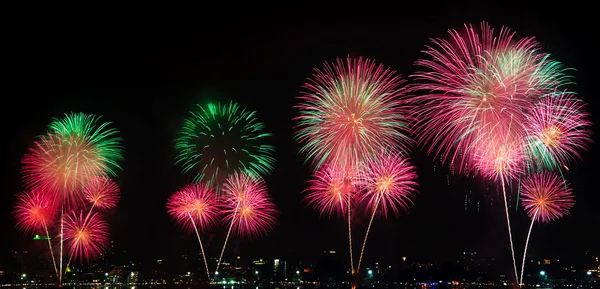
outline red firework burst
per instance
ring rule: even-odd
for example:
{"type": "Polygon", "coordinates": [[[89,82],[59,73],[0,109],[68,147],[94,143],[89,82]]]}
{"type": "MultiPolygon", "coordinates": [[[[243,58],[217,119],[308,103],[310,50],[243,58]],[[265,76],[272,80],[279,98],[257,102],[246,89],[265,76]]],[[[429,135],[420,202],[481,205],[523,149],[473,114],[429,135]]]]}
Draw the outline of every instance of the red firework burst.
{"type": "Polygon", "coordinates": [[[352,176],[343,170],[328,164],[326,164],[313,174],[313,179],[309,181],[309,186],[306,190],[308,193],[304,198],[308,206],[313,206],[322,216],[344,216],[349,204],[352,200],[353,194],[355,191],[355,184],[352,176]]]}
{"type": "Polygon", "coordinates": [[[13,213],[16,220],[16,224],[19,229],[26,233],[39,230],[46,230],[48,225],[53,221],[54,221],[57,213],[57,207],[52,195],[38,189],[36,189],[22,193],[17,196],[17,201],[13,213]]]}
{"type": "Polygon", "coordinates": [[[170,197],[167,203],[168,214],[180,225],[187,230],[194,231],[194,224],[202,231],[210,228],[218,219],[221,213],[215,191],[205,184],[197,183],[198,184],[187,185],[170,197]]]}
{"type": "Polygon", "coordinates": [[[56,196],[60,196],[59,201],[63,200],[72,205],[81,203],[82,199],[82,192],[85,185],[91,178],[105,174],[104,159],[95,146],[75,135],[68,135],[64,136],[56,134],[49,134],[42,137],[31,147],[22,160],[23,166],[24,181],[29,188],[40,188],[50,192],[55,192],[56,196]]]}
{"type": "Polygon", "coordinates": [[[105,209],[112,208],[116,206],[120,198],[118,185],[111,179],[107,177],[95,177],[91,179],[86,184],[84,190],[84,198],[91,203],[96,207],[105,209]]]}
{"type": "Polygon", "coordinates": [[[77,260],[89,260],[101,255],[104,251],[109,241],[109,229],[106,222],[101,217],[98,213],[92,212],[86,216],[81,210],[79,213],[73,212],[67,215],[66,215],[64,223],[64,240],[71,256],[77,260]]]}
{"type": "Polygon", "coordinates": [[[580,151],[584,151],[588,149],[591,142],[591,137],[592,133],[590,128],[591,124],[589,113],[585,110],[585,103],[569,93],[561,94],[545,97],[536,104],[532,111],[528,114],[527,131],[527,143],[531,156],[536,159],[536,164],[549,169],[564,167],[574,160],[581,160],[580,151]]]}
{"type": "Polygon", "coordinates": [[[522,184],[521,197],[522,203],[527,213],[531,218],[535,218],[534,221],[549,222],[568,214],[570,209],[575,205],[574,195],[570,188],[558,174],[550,172],[542,172],[533,175],[525,179],[522,184]]]}
{"type": "Polygon", "coordinates": [[[418,142],[429,145],[428,152],[436,155],[444,162],[452,165],[462,172],[466,172],[472,168],[473,149],[485,145],[492,139],[502,136],[520,137],[524,135],[527,110],[531,108],[538,98],[571,81],[571,77],[564,74],[565,70],[560,63],[549,60],[548,55],[539,51],[539,44],[532,37],[515,41],[514,33],[503,27],[497,35],[485,22],[478,31],[469,25],[465,25],[466,33],[460,33],[455,30],[450,30],[450,40],[437,39],[432,40],[433,44],[424,51],[431,58],[417,61],[416,65],[423,67],[424,71],[418,72],[413,76],[418,83],[414,88],[427,94],[413,98],[418,107],[415,111],[419,133],[418,142]]]}
{"type": "Polygon", "coordinates": [[[242,236],[255,237],[265,233],[276,225],[276,218],[278,211],[268,195],[266,186],[263,180],[259,177],[254,177],[246,173],[242,173],[236,172],[228,177],[223,188],[225,194],[224,205],[224,212],[225,216],[224,221],[229,222],[233,222],[233,229],[235,233],[242,236]]]}
{"type": "Polygon", "coordinates": [[[361,187],[365,190],[360,200],[366,202],[368,210],[378,210],[387,217],[390,210],[396,215],[399,215],[400,211],[406,211],[413,203],[413,199],[417,191],[418,184],[416,181],[418,177],[414,166],[413,166],[399,154],[393,155],[382,155],[374,160],[369,162],[366,169],[365,178],[361,180],[361,187]]]}
{"type": "Polygon", "coordinates": [[[322,71],[317,69],[313,77],[304,86],[306,93],[299,98],[300,102],[296,107],[300,109],[300,115],[294,119],[298,121],[296,137],[303,146],[302,150],[317,167],[327,162],[347,167],[356,165],[375,153],[385,148],[396,147],[405,148],[410,142],[408,135],[411,131],[407,125],[409,107],[405,104],[403,81],[391,70],[368,59],[355,59],[349,58],[345,60],[338,59],[336,63],[326,63],[322,71]]]}

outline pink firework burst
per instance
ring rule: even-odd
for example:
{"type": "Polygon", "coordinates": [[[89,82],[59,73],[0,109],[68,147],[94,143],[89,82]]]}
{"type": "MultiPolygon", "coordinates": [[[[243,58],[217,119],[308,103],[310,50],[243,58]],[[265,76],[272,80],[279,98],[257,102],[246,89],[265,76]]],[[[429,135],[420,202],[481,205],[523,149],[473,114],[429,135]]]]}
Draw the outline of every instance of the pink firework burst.
{"type": "Polygon", "coordinates": [[[107,177],[94,177],[87,182],[84,189],[84,198],[91,203],[96,207],[106,209],[115,207],[118,202],[120,197],[119,192],[120,191],[118,185],[111,179],[107,177]]]}
{"type": "Polygon", "coordinates": [[[528,115],[527,130],[527,147],[536,164],[542,167],[552,169],[563,167],[576,160],[581,160],[580,151],[584,151],[588,149],[592,141],[591,138],[592,133],[590,127],[592,125],[589,114],[585,108],[585,103],[572,94],[568,93],[548,96],[539,101],[528,115]]]}
{"type": "Polygon", "coordinates": [[[520,138],[507,139],[501,138],[492,138],[488,141],[484,142],[479,142],[479,147],[474,150],[474,165],[478,172],[485,177],[492,180],[499,180],[502,178],[507,181],[522,174],[525,170],[525,156],[523,150],[523,145],[520,138]]]}
{"type": "Polygon", "coordinates": [[[184,228],[190,231],[194,231],[194,223],[201,230],[207,230],[216,223],[221,213],[215,191],[210,187],[205,184],[199,183],[185,186],[170,197],[167,203],[168,214],[180,225],[184,228]]]}
{"type": "Polygon", "coordinates": [[[305,190],[308,192],[304,198],[308,205],[313,207],[324,216],[344,216],[349,204],[352,200],[353,194],[355,190],[354,178],[343,170],[329,164],[325,164],[318,169],[313,175],[313,179],[309,181],[309,187],[305,190]]]}
{"type": "Polygon", "coordinates": [[[60,201],[65,200],[69,204],[73,205],[80,204],[82,200],[82,192],[85,185],[89,179],[105,174],[104,159],[96,147],[85,140],[75,135],[48,134],[43,136],[31,147],[22,160],[24,179],[28,187],[33,188],[40,188],[50,192],[55,192],[60,201]]]}
{"type": "Polygon", "coordinates": [[[534,221],[549,222],[568,214],[570,209],[575,205],[574,195],[570,188],[558,174],[550,172],[539,172],[523,180],[521,192],[521,200],[526,212],[531,218],[535,218],[534,221]]]}
{"type": "Polygon", "coordinates": [[[102,254],[106,247],[109,241],[109,229],[106,223],[96,211],[85,216],[81,210],[78,214],[74,211],[65,217],[64,241],[72,257],[79,260],[90,260],[102,254]]]}
{"type": "Polygon", "coordinates": [[[26,233],[39,230],[46,230],[48,225],[53,221],[54,221],[57,213],[57,207],[52,195],[38,189],[34,189],[27,192],[23,192],[17,196],[17,200],[13,214],[16,220],[17,227],[26,233]]]}
{"type": "Polygon", "coordinates": [[[224,221],[233,223],[232,227],[235,233],[242,236],[255,237],[265,233],[271,229],[276,225],[278,212],[275,205],[269,197],[265,183],[260,177],[254,177],[246,173],[242,173],[236,172],[228,177],[224,185],[223,190],[225,194],[224,205],[224,212],[225,216],[224,221]]]}
{"type": "Polygon", "coordinates": [[[406,104],[403,85],[404,81],[391,70],[368,59],[355,59],[349,58],[345,60],[337,59],[337,63],[325,63],[324,70],[318,70],[304,86],[306,92],[299,99],[298,109],[296,138],[303,146],[301,150],[317,167],[327,162],[346,167],[356,165],[375,153],[385,148],[396,147],[405,148],[410,141],[408,136],[410,130],[407,124],[409,108],[406,104]]]}
{"type": "Polygon", "coordinates": [[[413,202],[413,198],[417,192],[418,183],[416,181],[418,177],[414,166],[413,166],[399,154],[385,154],[368,163],[365,178],[361,180],[361,187],[365,190],[360,200],[366,202],[368,210],[378,210],[387,217],[391,210],[396,216],[402,211],[406,211],[413,202]]]}
{"type": "Polygon", "coordinates": [[[413,76],[417,82],[413,89],[424,91],[424,95],[413,98],[417,108],[414,117],[417,121],[419,143],[428,145],[428,152],[436,155],[445,163],[453,164],[462,173],[472,169],[473,149],[481,146],[500,135],[522,136],[525,130],[526,114],[538,98],[571,81],[571,77],[566,75],[562,64],[549,59],[548,55],[539,51],[539,43],[532,38],[517,40],[509,29],[502,28],[497,35],[485,22],[478,31],[468,24],[465,33],[449,30],[450,39],[432,39],[433,45],[426,48],[425,52],[431,59],[417,60],[416,64],[424,69],[413,76]]]}

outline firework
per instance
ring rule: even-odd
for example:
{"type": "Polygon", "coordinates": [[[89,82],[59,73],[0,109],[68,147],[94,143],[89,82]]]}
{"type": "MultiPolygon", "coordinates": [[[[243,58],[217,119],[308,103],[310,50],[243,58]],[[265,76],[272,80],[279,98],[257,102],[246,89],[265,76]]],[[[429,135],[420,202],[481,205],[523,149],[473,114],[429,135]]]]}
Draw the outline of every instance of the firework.
{"type": "Polygon", "coordinates": [[[521,195],[524,208],[528,215],[537,222],[549,222],[568,214],[569,209],[572,208],[575,202],[573,194],[569,187],[565,184],[563,179],[557,174],[549,172],[541,172],[525,179],[522,183],[521,195]]]}
{"type": "Polygon", "coordinates": [[[91,179],[86,183],[84,190],[84,196],[87,201],[91,203],[93,207],[99,207],[97,208],[107,209],[115,207],[118,202],[119,198],[119,188],[117,184],[111,179],[107,177],[98,176],[91,179]]]}
{"type": "Polygon", "coordinates": [[[180,163],[184,173],[195,173],[194,182],[203,181],[210,185],[221,186],[229,174],[239,171],[246,171],[255,175],[264,175],[272,171],[275,160],[272,156],[275,148],[265,143],[272,135],[264,131],[265,126],[255,118],[256,113],[242,108],[236,103],[231,102],[228,104],[212,103],[205,106],[198,105],[196,112],[191,112],[189,117],[185,120],[179,136],[176,140],[175,147],[178,153],[175,163],[180,163]]]}
{"type": "Polygon", "coordinates": [[[506,140],[501,137],[500,139],[492,138],[488,141],[484,143],[482,140],[479,147],[473,150],[475,167],[480,174],[488,179],[495,180],[499,180],[502,178],[506,181],[520,175],[524,172],[524,164],[525,157],[523,149],[523,143],[520,138],[506,140]]]}
{"type": "Polygon", "coordinates": [[[413,166],[399,154],[392,154],[390,155],[383,155],[370,162],[367,168],[366,177],[361,182],[361,186],[365,189],[361,201],[366,202],[368,209],[375,211],[380,210],[386,217],[391,210],[397,216],[402,210],[406,211],[411,204],[418,185],[416,181],[417,177],[415,167],[413,166]]]}
{"type": "Polygon", "coordinates": [[[229,227],[223,247],[216,268],[215,273],[217,273],[227,242],[232,231],[240,236],[256,237],[266,232],[274,227],[276,223],[277,209],[267,193],[267,188],[262,178],[248,173],[235,172],[227,178],[223,188],[225,194],[223,207],[224,221],[229,223],[229,227]]]}
{"type": "Polygon", "coordinates": [[[330,165],[324,165],[313,174],[313,179],[309,181],[309,187],[305,190],[308,192],[304,198],[308,205],[314,207],[323,216],[345,216],[349,204],[352,200],[355,190],[355,186],[354,182],[349,174],[337,167],[330,165]]]}
{"type": "Polygon", "coordinates": [[[520,277],[520,284],[522,284],[526,255],[529,241],[534,222],[549,222],[560,218],[568,213],[575,203],[574,196],[570,188],[558,174],[550,172],[539,172],[525,179],[522,186],[521,192],[523,205],[528,215],[532,220],[527,237],[523,256],[522,269],[520,277]]]}
{"type": "Polygon", "coordinates": [[[102,254],[106,247],[109,241],[109,233],[107,224],[98,213],[92,213],[86,218],[81,210],[79,213],[74,211],[67,215],[65,219],[64,241],[71,256],[71,258],[82,260],[90,260],[102,254]]]}
{"type": "Polygon", "coordinates": [[[225,194],[224,215],[225,213],[224,222],[234,222],[233,231],[238,235],[250,237],[256,237],[266,232],[275,226],[278,212],[274,204],[269,197],[265,183],[261,178],[257,178],[245,173],[235,173],[228,179],[223,188],[225,194]]]}
{"type": "Polygon", "coordinates": [[[363,187],[364,193],[361,198],[367,205],[367,209],[373,210],[362,247],[357,267],[357,271],[359,271],[367,240],[373,220],[377,211],[381,211],[386,217],[391,209],[397,216],[401,210],[407,210],[413,198],[417,191],[416,189],[418,185],[416,181],[417,177],[415,167],[413,166],[399,154],[380,154],[379,157],[368,163],[365,177],[361,179],[361,187],[363,187]]]}
{"type": "Polygon", "coordinates": [[[47,226],[55,220],[57,212],[57,208],[56,203],[51,195],[39,189],[34,189],[20,194],[17,196],[17,200],[13,214],[16,220],[16,226],[26,233],[36,231],[47,230],[47,226]]]}
{"type": "Polygon", "coordinates": [[[215,191],[211,188],[204,184],[199,183],[186,186],[171,196],[167,203],[168,214],[180,225],[190,231],[194,230],[197,225],[201,231],[207,230],[216,223],[220,213],[220,209],[217,202],[215,191]]]}
{"type": "Polygon", "coordinates": [[[409,108],[406,104],[403,85],[404,81],[391,70],[368,59],[355,59],[349,58],[345,60],[337,59],[337,63],[326,63],[323,70],[317,70],[304,86],[306,91],[299,99],[298,109],[296,139],[303,145],[301,152],[318,167],[326,162],[349,168],[356,166],[377,152],[387,148],[405,148],[410,142],[408,135],[411,131],[407,125],[409,108]]]}
{"type": "Polygon", "coordinates": [[[215,190],[204,184],[199,183],[186,186],[171,196],[167,203],[168,214],[182,227],[195,232],[200,246],[205,266],[208,280],[210,275],[205,254],[202,243],[199,230],[206,230],[215,223],[220,214],[220,209],[216,197],[215,190]]]}
{"type": "Polygon", "coordinates": [[[61,200],[72,201],[80,201],[81,193],[87,181],[92,178],[97,176],[114,175],[114,168],[118,168],[117,162],[122,159],[121,152],[120,139],[116,136],[117,130],[108,128],[109,123],[99,123],[99,117],[80,113],[67,115],[62,119],[55,119],[49,126],[49,131],[46,135],[42,135],[29,150],[23,159],[23,174],[26,185],[31,188],[39,187],[49,192],[53,192],[62,195],[61,200]]]}
{"type": "Polygon", "coordinates": [[[580,151],[587,150],[591,141],[591,125],[590,116],[585,109],[585,103],[578,99],[574,95],[567,93],[559,93],[561,94],[548,96],[539,101],[528,115],[527,128],[527,147],[535,163],[540,167],[551,169],[559,169],[567,165],[575,160],[581,160],[580,151]]]}
{"type": "Polygon", "coordinates": [[[532,38],[515,39],[513,32],[503,27],[497,35],[486,23],[482,23],[480,31],[476,31],[471,25],[465,25],[466,33],[450,30],[450,40],[436,39],[432,40],[433,44],[424,51],[431,59],[420,60],[415,63],[425,69],[412,75],[418,83],[413,89],[425,91],[424,95],[413,98],[418,107],[415,113],[419,135],[417,140],[421,143],[429,145],[428,152],[436,155],[445,163],[454,164],[460,172],[465,172],[472,168],[473,149],[481,146],[480,142],[488,143],[490,139],[506,136],[514,138],[524,135],[527,110],[531,108],[538,98],[565,84],[570,83],[572,79],[560,63],[550,60],[549,55],[539,51],[539,43],[532,38]]]}

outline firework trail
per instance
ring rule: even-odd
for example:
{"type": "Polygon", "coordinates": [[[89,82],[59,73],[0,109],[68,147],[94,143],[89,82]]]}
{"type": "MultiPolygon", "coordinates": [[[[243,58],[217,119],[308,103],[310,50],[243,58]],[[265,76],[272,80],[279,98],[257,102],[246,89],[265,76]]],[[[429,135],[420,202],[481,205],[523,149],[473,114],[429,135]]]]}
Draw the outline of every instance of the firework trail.
{"type": "Polygon", "coordinates": [[[220,209],[217,200],[215,190],[204,184],[193,184],[184,187],[170,197],[167,203],[168,214],[181,226],[188,231],[194,231],[198,239],[205,265],[208,280],[210,280],[210,275],[203,246],[200,235],[199,230],[205,231],[215,224],[220,214],[220,209]]]}
{"type": "Polygon", "coordinates": [[[304,191],[307,192],[304,198],[308,206],[312,206],[316,210],[323,216],[329,217],[336,216],[346,216],[348,220],[348,228],[350,255],[350,261],[352,274],[354,274],[353,254],[351,222],[351,205],[355,191],[355,179],[354,174],[343,169],[329,164],[325,164],[318,169],[313,175],[313,179],[309,181],[309,187],[304,191]]]}
{"type": "Polygon", "coordinates": [[[496,181],[500,180],[502,191],[506,218],[514,270],[517,281],[518,283],[518,276],[510,221],[505,183],[510,181],[510,179],[523,173],[524,154],[522,142],[518,139],[496,139],[492,138],[488,143],[477,150],[474,157],[476,165],[482,175],[487,178],[496,181]]]}
{"type": "Polygon", "coordinates": [[[16,220],[17,227],[26,233],[39,230],[43,230],[46,234],[51,257],[57,278],[59,277],[59,274],[52,244],[48,228],[48,224],[50,224],[55,220],[57,213],[57,207],[52,196],[41,190],[32,190],[18,195],[13,214],[16,220]]]}
{"type": "Polygon", "coordinates": [[[275,149],[271,146],[264,143],[273,135],[264,131],[265,127],[263,123],[259,122],[256,117],[256,112],[241,108],[237,103],[232,102],[228,104],[212,103],[204,106],[198,105],[196,111],[190,112],[190,116],[185,119],[183,126],[174,144],[178,154],[175,162],[182,165],[182,173],[195,173],[194,182],[202,181],[211,186],[215,186],[218,192],[228,176],[234,172],[245,171],[258,176],[270,173],[273,169],[275,161],[272,155],[275,149]]]}
{"type": "Polygon", "coordinates": [[[415,167],[413,166],[399,154],[381,154],[380,157],[369,163],[366,168],[365,178],[361,178],[360,185],[364,191],[361,201],[366,203],[367,208],[373,211],[367,229],[361,250],[356,272],[359,272],[366,244],[374,217],[378,211],[387,217],[391,211],[396,215],[399,215],[400,211],[407,211],[410,205],[412,205],[414,196],[417,192],[418,185],[416,181],[417,177],[415,167]]]}
{"type": "Polygon", "coordinates": [[[230,224],[223,248],[215,272],[215,276],[218,269],[229,237],[232,232],[243,237],[257,237],[273,228],[277,222],[276,217],[278,213],[275,205],[271,200],[268,194],[266,185],[261,178],[248,173],[241,173],[237,172],[228,177],[223,187],[224,195],[224,199],[223,209],[224,217],[223,221],[230,224]]]}
{"type": "Polygon", "coordinates": [[[391,70],[377,64],[372,60],[360,58],[356,59],[348,58],[346,60],[338,59],[336,63],[325,63],[323,70],[316,69],[312,79],[308,79],[304,87],[306,91],[299,99],[299,115],[295,118],[297,122],[295,138],[302,145],[301,152],[318,167],[326,162],[348,168],[354,167],[383,149],[399,147],[404,150],[410,142],[408,135],[410,131],[407,125],[409,108],[406,104],[403,85],[404,81],[391,70]]]}
{"type": "Polygon", "coordinates": [[[575,202],[573,193],[569,186],[565,184],[562,178],[558,174],[549,172],[540,172],[526,178],[523,182],[523,187],[521,192],[522,196],[522,201],[524,208],[528,215],[532,219],[526,241],[519,284],[523,284],[523,276],[526,256],[529,240],[533,226],[536,221],[546,223],[560,218],[568,214],[570,209],[574,206],[575,202]]]}
{"type": "Polygon", "coordinates": [[[591,143],[591,125],[590,116],[585,107],[585,103],[572,94],[568,93],[555,93],[540,100],[534,107],[528,115],[527,120],[527,147],[535,165],[539,168],[560,170],[571,162],[583,159],[578,151],[586,151],[591,143]]]}
{"type": "Polygon", "coordinates": [[[23,179],[27,188],[43,190],[52,197],[60,209],[60,236],[59,284],[62,284],[63,270],[63,250],[65,231],[65,210],[73,211],[83,204],[85,187],[88,181],[99,176],[112,176],[116,174],[115,169],[119,169],[118,161],[122,160],[122,151],[121,140],[117,135],[118,131],[108,127],[111,123],[105,122],[100,122],[100,117],[79,113],[70,113],[59,119],[53,119],[49,126],[46,134],[38,137],[38,139],[25,155],[22,161],[22,169],[23,179]]]}

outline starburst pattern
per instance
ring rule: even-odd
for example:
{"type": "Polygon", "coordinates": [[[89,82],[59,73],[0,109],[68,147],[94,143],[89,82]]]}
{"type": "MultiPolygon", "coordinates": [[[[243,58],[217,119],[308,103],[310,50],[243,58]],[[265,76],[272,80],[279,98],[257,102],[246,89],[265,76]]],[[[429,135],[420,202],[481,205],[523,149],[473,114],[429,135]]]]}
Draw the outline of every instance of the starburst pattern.
{"type": "Polygon", "coordinates": [[[368,59],[355,59],[349,58],[345,60],[338,59],[336,63],[325,63],[324,70],[317,70],[313,77],[305,85],[306,92],[299,99],[298,109],[296,138],[303,146],[301,150],[317,168],[326,162],[346,167],[352,167],[362,162],[374,154],[386,148],[396,148],[405,149],[410,142],[408,122],[409,108],[405,101],[403,85],[404,81],[391,70],[368,59]]]}
{"type": "Polygon", "coordinates": [[[226,223],[233,222],[233,232],[241,236],[256,237],[269,231],[276,225],[278,212],[274,204],[267,193],[267,188],[262,178],[256,177],[246,173],[233,173],[227,180],[223,188],[225,193],[224,200],[224,212],[225,216],[224,220],[226,223]]]}
{"type": "Polygon", "coordinates": [[[17,227],[26,233],[45,230],[55,219],[57,211],[56,203],[51,195],[39,189],[35,189],[29,191],[23,192],[18,195],[13,214],[15,218],[17,227]]]}
{"type": "Polygon", "coordinates": [[[324,165],[313,174],[313,179],[309,181],[309,186],[306,190],[307,193],[304,198],[308,206],[313,206],[322,216],[345,216],[348,205],[352,200],[355,190],[355,178],[350,174],[341,168],[330,165],[324,165]]]}
{"type": "Polygon", "coordinates": [[[538,222],[549,222],[560,218],[569,213],[569,210],[575,205],[574,195],[570,188],[558,174],[551,172],[539,172],[523,180],[521,192],[521,199],[526,212],[531,218],[535,217],[534,221],[538,222]]]}
{"type": "Polygon", "coordinates": [[[205,184],[199,183],[186,186],[172,195],[167,202],[167,207],[169,215],[181,226],[191,232],[194,230],[194,223],[202,231],[207,230],[218,221],[221,213],[214,190],[205,184]]]}
{"type": "Polygon", "coordinates": [[[416,182],[417,178],[415,167],[410,164],[408,160],[404,158],[399,154],[383,154],[369,162],[366,168],[365,178],[360,181],[361,187],[365,190],[360,200],[366,203],[366,207],[370,210],[375,210],[379,211],[387,217],[390,211],[397,215],[402,211],[407,211],[413,203],[413,199],[417,192],[418,183],[416,182]]]}
{"type": "Polygon", "coordinates": [[[77,260],[89,260],[100,256],[104,251],[109,241],[109,229],[106,223],[98,213],[94,212],[86,216],[81,211],[77,213],[74,211],[66,216],[65,221],[64,240],[71,256],[77,260]]]}
{"type": "Polygon", "coordinates": [[[591,124],[589,113],[585,110],[585,103],[569,93],[560,93],[562,94],[548,96],[539,101],[528,115],[527,122],[527,146],[535,164],[539,167],[550,169],[559,169],[568,165],[576,160],[581,160],[580,152],[588,149],[592,141],[591,138],[592,133],[590,128],[591,124]]]}
{"type": "Polygon", "coordinates": [[[198,105],[196,111],[190,112],[190,116],[186,118],[178,138],[175,142],[175,147],[178,153],[175,162],[181,164],[184,173],[193,173],[195,182],[203,181],[210,185],[221,186],[227,177],[231,174],[238,171],[245,171],[257,175],[265,175],[272,171],[275,161],[272,156],[274,148],[266,143],[272,134],[265,132],[265,125],[256,119],[256,112],[241,108],[237,103],[231,102],[227,104],[213,103],[204,106],[198,105]]]}
{"type": "Polygon", "coordinates": [[[107,177],[98,176],[90,179],[86,184],[84,190],[84,196],[87,201],[93,204],[93,206],[104,209],[112,208],[116,206],[119,200],[120,196],[119,194],[120,190],[117,184],[111,179],[107,177]]]}
{"type": "Polygon", "coordinates": [[[461,173],[473,169],[474,150],[487,144],[492,139],[521,137],[525,132],[526,113],[540,97],[572,82],[572,78],[559,62],[551,60],[549,55],[540,51],[538,42],[533,38],[525,38],[518,40],[508,28],[502,28],[497,35],[487,23],[483,23],[478,31],[469,25],[465,25],[465,34],[451,29],[449,39],[433,39],[433,45],[426,48],[425,53],[431,58],[419,60],[415,63],[424,69],[413,76],[417,83],[413,88],[426,93],[413,99],[417,106],[415,116],[419,142],[428,146],[428,152],[436,155],[445,163],[452,164],[461,173]]]}

